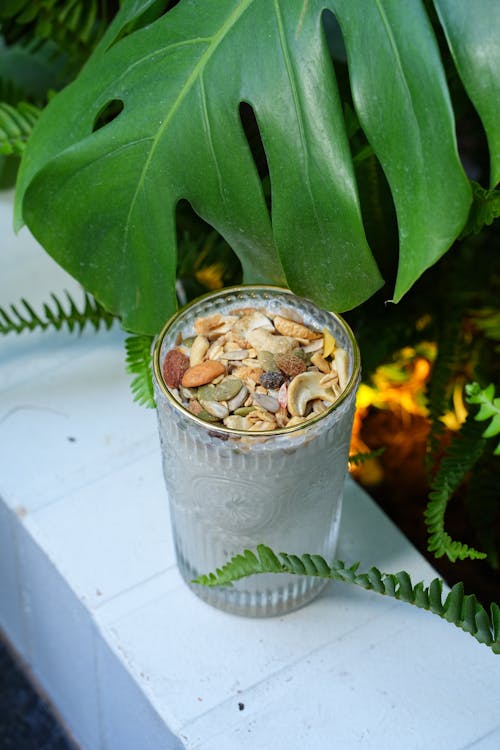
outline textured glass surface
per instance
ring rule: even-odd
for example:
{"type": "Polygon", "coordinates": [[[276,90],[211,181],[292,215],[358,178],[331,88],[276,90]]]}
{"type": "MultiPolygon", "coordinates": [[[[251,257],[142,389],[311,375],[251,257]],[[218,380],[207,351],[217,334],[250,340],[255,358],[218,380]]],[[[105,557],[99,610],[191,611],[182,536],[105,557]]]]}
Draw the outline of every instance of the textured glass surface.
{"type": "Polygon", "coordinates": [[[352,334],[340,318],[318,309],[311,303],[279,289],[256,287],[240,287],[203,298],[179,313],[161,333],[155,352],[155,385],[164,474],[168,493],[177,560],[181,574],[196,594],[214,606],[237,614],[260,616],[281,614],[301,606],[314,597],[325,585],[323,581],[309,577],[282,575],[257,575],[238,582],[232,587],[210,589],[190,583],[193,578],[221,566],[235,554],[263,543],[276,550],[300,554],[310,552],[332,558],[335,552],[359,371],[359,356],[352,334]],[[286,315],[286,309],[293,308],[300,313],[305,323],[320,330],[327,327],[351,357],[350,380],[344,398],[313,421],[297,428],[266,435],[221,429],[192,417],[167,391],[159,375],[166,352],[174,346],[179,331],[186,337],[192,334],[196,317],[252,305],[286,315]]]}

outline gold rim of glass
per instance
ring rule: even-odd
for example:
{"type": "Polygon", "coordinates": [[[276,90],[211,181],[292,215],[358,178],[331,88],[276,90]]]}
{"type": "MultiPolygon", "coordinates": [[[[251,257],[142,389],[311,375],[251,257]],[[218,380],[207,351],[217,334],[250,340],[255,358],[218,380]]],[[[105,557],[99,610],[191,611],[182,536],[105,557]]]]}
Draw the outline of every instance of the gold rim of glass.
{"type": "MultiPolygon", "coordinates": [[[[231,429],[222,424],[208,422],[194,415],[175,398],[164,381],[161,369],[160,356],[164,339],[173,323],[188,310],[207,300],[244,291],[249,293],[253,291],[260,292],[266,291],[284,293],[300,297],[284,287],[262,284],[228,286],[214,292],[210,292],[198,297],[182,307],[169,318],[158,335],[154,346],[153,357],[153,371],[157,383],[166,399],[189,419],[206,430],[219,432],[223,434],[238,437],[268,437],[292,434],[308,428],[338,409],[355,388],[360,372],[360,354],[358,344],[350,327],[344,319],[338,314],[330,311],[325,311],[336,320],[345,331],[351,344],[353,353],[353,368],[351,376],[345,389],[336,401],[319,414],[307,419],[301,424],[274,430],[260,431],[256,432],[252,431],[231,429]]],[[[315,303],[305,297],[300,299],[305,299],[316,307],[315,303]]]]}

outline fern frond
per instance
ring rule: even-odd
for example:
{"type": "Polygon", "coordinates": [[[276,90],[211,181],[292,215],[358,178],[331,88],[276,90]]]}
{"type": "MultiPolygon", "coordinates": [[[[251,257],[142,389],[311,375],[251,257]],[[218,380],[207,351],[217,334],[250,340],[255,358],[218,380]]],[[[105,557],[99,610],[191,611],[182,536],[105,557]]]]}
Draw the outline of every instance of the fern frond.
{"type": "Polygon", "coordinates": [[[385,452],[385,448],[384,446],[377,449],[367,452],[362,452],[350,455],[348,458],[348,462],[350,465],[357,466],[361,465],[368,461],[378,457],[385,452]]]}
{"type": "Polygon", "coordinates": [[[35,124],[39,117],[41,110],[32,104],[25,102],[21,102],[14,106],[4,102],[0,102],[0,155],[22,155],[27,141],[35,124]]]}
{"type": "Polygon", "coordinates": [[[149,408],[156,408],[153,385],[151,367],[151,349],[153,337],[146,335],[132,335],[127,337],[125,341],[126,355],[126,368],[127,372],[135,375],[131,383],[131,388],[134,395],[134,401],[149,408]]]}
{"type": "Polygon", "coordinates": [[[428,541],[428,548],[437,558],[446,555],[453,563],[458,559],[484,559],[486,555],[460,542],[452,540],[450,536],[444,529],[444,522],[446,507],[453,494],[463,481],[466,475],[482,455],[485,447],[485,441],[477,424],[469,414],[459,432],[454,435],[447,452],[441,463],[432,483],[427,506],[424,516],[429,536],[428,541]]]}
{"type": "MultiPolygon", "coordinates": [[[[490,384],[487,388],[482,389],[477,382],[466,385],[467,403],[481,406],[479,412],[474,416],[474,420],[481,421],[491,420],[489,425],[482,433],[483,438],[491,438],[500,434],[500,397],[495,397],[495,388],[494,384],[490,384]]],[[[494,455],[500,455],[500,441],[494,451],[494,455]]]]}
{"type": "Polygon", "coordinates": [[[471,317],[474,325],[488,341],[494,343],[494,351],[498,353],[500,352],[500,310],[486,307],[473,312],[471,317]]]}
{"type": "Polygon", "coordinates": [[[91,325],[96,331],[104,326],[108,330],[115,320],[114,316],[103,308],[93,297],[85,292],[83,308],[79,307],[69,293],[65,290],[67,310],[56,294],[51,294],[52,302],[44,303],[42,307],[43,312],[38,314],[24,297],[17,306],[12,304],[7,308],[0,307],[0,334],[15,333],[19,334],[26,330],[32,331],[36,329],[45,330],[52,327],[58,330],[66,328],[71,332],[75,330],[81,332],[86,326],[91,325]]]}
{"type": "Polygon", "coordinates": [[[445,426],[441,419],[447,410],[450,391],[450,383],[464,355],[462,324],[462,316],[463,310],[454,309],[444,321],[439,330],[438,351],[433,367],[427,395],[430,424],[430,429],[428,441],[427,468],[429,474],[436,457],[442,436],[445,430],[445,426]]]}
{"type": "Polygon", "coordinates": [[[220,569],[194,579],[193,583],[208,586],[225,586],[250,575],[268,573],[282,573],[313,576],[352,584],[408,603],[431,612],[469,633],[478,641],[490,647],[494,653],[500,654],[500,607],[492,602],[489,615],[474,595],[465,595],[462,583],[455,584],[443,602],[443,580],[435,578],[427,588],[421,581],[414,586],[408,573],[404,571],[394,574],[381,572],[374,566],[365,573],[358,573],[358,563],[347,567],[342,560],[334,560],[330,565],[320,555],[306,554],[299,556],[282,552],[277,554],[264,545],[258,545],[256,553],[248,549],[233,558],[220,569]]]}
{"type": "Polygon", "coordinates": [[[71,54],[82,51],[89,52],[101,36],[116,11],[116,4],[108,0],[51,0],[42,3],[38,0],[19,0],[10,7],[1,10],[4,20],[4,32],[9,40],[37,39],[53,41],[71,54]]]}
{"type": "Polygon", "coordinates": [[[469,213],[467,222],[460,236],[460,239],[470,234],[478,234],[484,227],[492,224],[495,219],[500,216],[500,190],[494,189],[487,190],[478,183],[471,180],[471,184],[473,196],[473,201],[469,213]]]}

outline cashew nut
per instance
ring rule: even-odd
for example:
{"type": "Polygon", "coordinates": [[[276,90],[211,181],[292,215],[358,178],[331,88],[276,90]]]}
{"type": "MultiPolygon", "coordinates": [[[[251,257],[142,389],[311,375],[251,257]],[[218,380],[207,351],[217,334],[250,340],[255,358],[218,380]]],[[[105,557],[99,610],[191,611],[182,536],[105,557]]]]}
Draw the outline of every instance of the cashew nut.
{"type": "Polygon", "coordinates": [[[309,401],[319,399],[333,403],[337,398],[331,389],[326,389],[320,382],[321,378],[324,377],[323,373],[314,371],[309,371],[297,375],[291,382],[288,388],[288,410],[292,416],[304,416],[309,401]]]}
{"type": "Polygon", "coordinates": [[[278,336],[272,335],[269,331],[264,328],[260,327],[249,332],[246,337],[249,342],[257,351],[266,351],[275,354],[282,354],[290,352],[294,347],[296,343],[295,339],[285,336],[278,336]]]}

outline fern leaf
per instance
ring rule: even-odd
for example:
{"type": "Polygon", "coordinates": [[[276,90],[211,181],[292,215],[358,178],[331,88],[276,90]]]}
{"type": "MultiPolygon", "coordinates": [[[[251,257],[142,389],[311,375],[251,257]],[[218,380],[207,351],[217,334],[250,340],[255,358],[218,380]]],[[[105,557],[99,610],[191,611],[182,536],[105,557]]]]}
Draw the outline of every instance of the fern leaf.
{"type": "Polygon", "coordinates": [[[36,106],[27,102],[21,102],[14,106],[4,102],[0,102],[0,155],[21,155],[23,152],[30,134],[41,112],[36,106]]]}
{"type": "Polygon", "coordinates": [[[443,580],[435,578],[427,588],[422,581],[413,586],[409,573],[402,571],[396,574],[381,572],[373,566],[367,573],[357,573],[357,564],[347,569],[343,561],[335,560],[329,565],[322,556],[308,554],[299,556],[282,552],[276,554],[268,547],[262,544],[257,547],[256,554],[250,550],[245,550],[242,554],[236,555],[218,571],[198,576],[192,583],[207,586],[230,586],[233,582],[253,574],[274,573],[303,574],[348,583],[412,604],[417,607],[426,609],[467,632],[480,642],[490,647],[495,654],[500,654],[500,607],[494,603],[490,607],[490,616],[474,595],[465,595],[462,583],[454,585],[444,601],[442,600],[443,580]]]}
{"type": "Polygon", "coordinates": [[[445,531],[444,522],[446,507],[453,494],[462,482],[466,475],[479,459],[484,451],[485,443],[477,424],[469,415],[460,432],[454,435],[447,454],[443,459],[431,485],[428,504],[424,516],[429,536],[428,543],[428,548],[437,558],[446,555],[453,563],[458,559],[484,559],[486,554],[457,541],[452,540],[449,534],[445,531]]]}
{"type": "Polygon", "coordinates": [[[467,222],[460,236],[460,240],[469,234],[478,234],[484,227],[492,224],[495,219],[500,216],[500,190],[495,189],[487,190],[482,187],[478,182],[471,181],[473,196],[473,202],[470,209],[467,222]]]}
{"type": "Polygon", "coordinates": [[[380,447],[380,448],[367,452],[362,452],[350,455],[348,458],[348,462],[350,465],[357,466],[361,465],[370,460],[372,460],[377,457],[384,453],[386,447],[380,447]]]}
{"type": "MultiPolygon", "coordinates": [[[[491,383],[487,388],[483,389],[476,383],[466,385],[467,400],[469,404],[479,405],[479,412],[474,416],[474,420],[481,421],[491,420],[487,428],[483,431],[482,436],[486,438],[496,437],[500,432],[500,397],[495,397],[495,387],[491,383]]],[[[500,455],[500,441],[494,451],[494,455],[500,455]]]]}
{"type": "Polygon", "coordinates": [[[104,0],[50,0],[42,3],[38,0],[20,0],[10,9],[3,9],[3,17],[10,20],[6,26],[7,36],[12,35],[27,39],[49,39],[74,56],[83,53],[88,54],[107,27],[115,11],[114,3],[104,0]]]}
{"type": "Polygon", "coordinates": [[[135,375],[131,383],[131,388],[134,397],[134,401],[149,408],[155,408],[154,392],[151,369],[151,347],[153,339],[151,336],[143,335],[134,335],[126,338],[125,342],[126,354],[126,368],[127,372],[135,375]]]}
{"type": "Polygon", "coordinates": [[[68,312],[56,294],[51,294],[51,302],[42,304],[43,314],[38,314],[26,299],[22,298],[18,305],[11,304],[8,309],[0,307],[0,334],[15,333],[19,334],[26,330],[32,331],[36,329],[45,330],[49,328],[60,330],[65,327],[71,332],[76,329],[80,332],[88,325],[92,325],[96,331],[102,327],[109,329],[115,320],[114,316],[108,312],[93,298],[89,295],[85,294],[83,310],[80,310],[70,294],[66,291],[66,301],[69,306],[68,312]]]}
{"type": "Polygon", "coordinates": [[[427,395],[430,424],[430,431],[428,441],[427,468],[429,473],[435,461],[445,427],[441,419],[447,410],[450,391],[450,385],[464,354],[462,322],[463,309],[456,305],[454,310],[444,320],[442,325],[439,329],[438,352],[433,365],[432,374],[427,395]]]}

